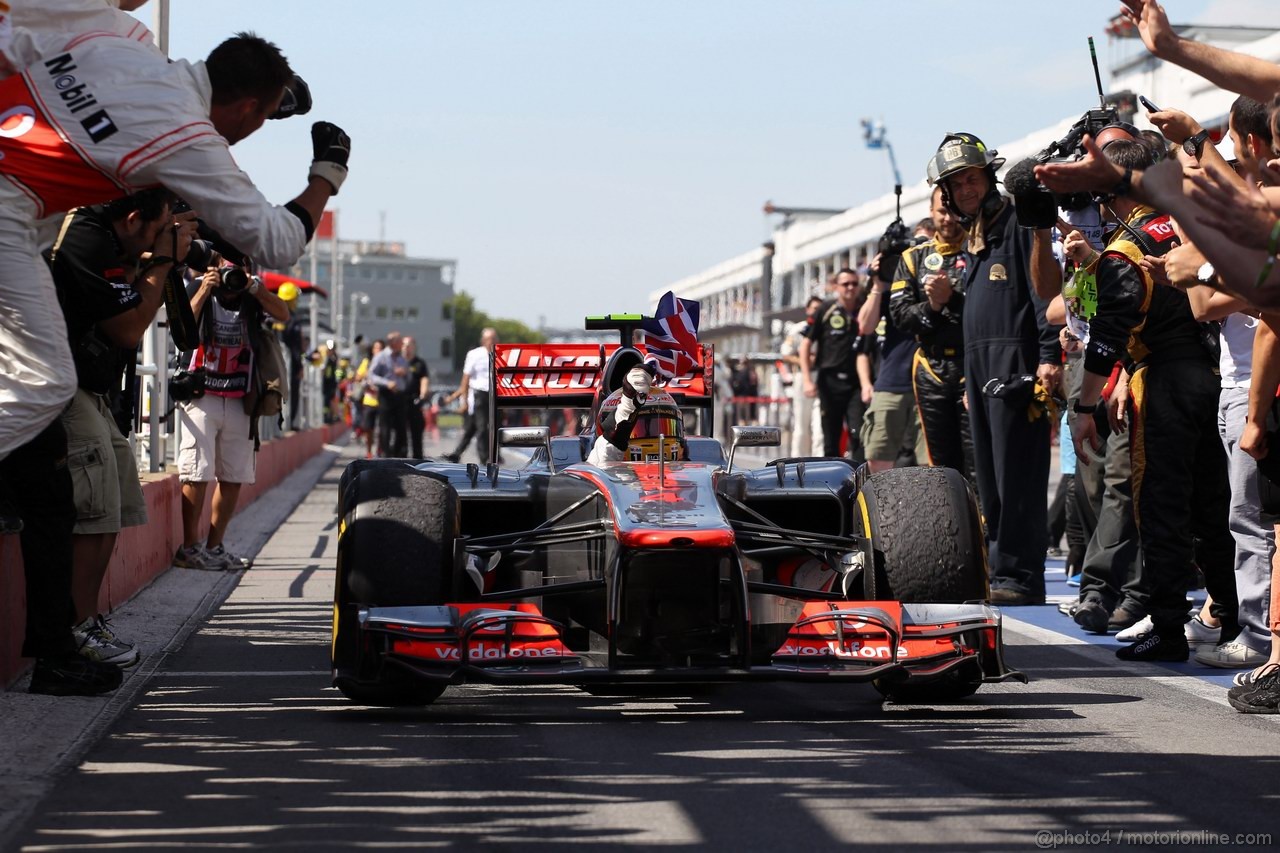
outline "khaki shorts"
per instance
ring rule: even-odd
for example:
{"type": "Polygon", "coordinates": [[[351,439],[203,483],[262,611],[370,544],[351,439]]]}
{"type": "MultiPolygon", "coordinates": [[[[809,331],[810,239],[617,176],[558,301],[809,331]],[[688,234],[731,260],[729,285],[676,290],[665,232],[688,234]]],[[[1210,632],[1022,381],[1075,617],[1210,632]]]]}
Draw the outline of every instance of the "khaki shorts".
{"type": "Polygon", "coordinates": [[[914,447],[917,459],[923,462],[925,457],[914,396],[912,393],[901,393],[874,391],[871,403],[864,415],[860,435],[867,460],[894,462],[903,446],[914,447]]]}
{"type": "Polygon", "coordinates": [[[244,411],[242,398],[231,398],[207,394],[203,398],[180,404],[178,410],[182,433],[178,456],[179,478],[181,482],[219,482],[253,484],[256,477],[256,457],[253,440],[249,438],[250,418],[244,411]]]}
{"type": "Polygon", "coordinates": [[[74,397],[60,417],[68,438],[68,461],[72,476],[77,517],[74,534],[118,533],[122,528],[143,525],[147,520],[147,512],[135,458],[127,440],[120,432],[104,398],[78,388],[74,397]]]}

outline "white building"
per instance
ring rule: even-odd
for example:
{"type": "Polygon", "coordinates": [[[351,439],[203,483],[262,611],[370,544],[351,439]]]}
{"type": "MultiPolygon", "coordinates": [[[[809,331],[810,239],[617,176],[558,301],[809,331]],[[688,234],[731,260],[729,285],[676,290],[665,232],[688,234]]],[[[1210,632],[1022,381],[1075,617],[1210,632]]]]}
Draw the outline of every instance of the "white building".
{"type": "MultiPolygon", "coordinates": [[[[813,294],[824,295],[827,277],[842,267],[853,265],[862,254],[874,255],[879,238],[895,214],[895,198],[891,193],[830,216],[807,213],[786,217],[773,234],[771,246],[751,250],[654,290],[650,295],[651,305],[667,290],[702,303],[700,337],[726,355],[771,350],[783,320],[800,319],[806,299],[813,294]]],[[[1112,68],[1110,92],[1117,94],[1141,93],[1159,105],[1180,108],[1214,131],[1214,140],[1225,134],[1227,110],[1236,96],[1191,73],[1153,58],[1135,38],[1132,51],[1112,68]]],[[[1183,35],[1272,61],[1280,61],[1280,33],[1263,28],[1195,26],[1182,29],[1183,35]]],[[[1079,112],[1017,140],[994,144],[1009,166],[1041,150],[1052,141],[1061,138],[1089,105],[1083,103],[1079,112]]],[[[927,215],[930,189],[922,177],[902,187],[902,217],[908,228],[927,215]]],[[[1140,109],[1130,119],[1140,127],[1150,127],[1140,109]]],[[[907,171],[909,178],[924,172],[921,167],[907,171]]],[[[1132,102],[1132,96],[1116,99],[1132,102]]]]}

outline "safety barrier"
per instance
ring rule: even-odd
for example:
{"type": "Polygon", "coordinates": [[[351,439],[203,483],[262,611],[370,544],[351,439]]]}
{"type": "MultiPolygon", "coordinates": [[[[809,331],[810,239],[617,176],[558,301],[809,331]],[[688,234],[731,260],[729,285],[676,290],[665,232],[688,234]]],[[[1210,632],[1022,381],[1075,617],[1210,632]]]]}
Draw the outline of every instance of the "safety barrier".
{"type": "MultiPolygon", "coordinates": [[[[172,557],[182,539],[180,487],[176,473],[143,473],[142,477],[149,518],[148,525],[122,530],[100,592],[99,611],[107,613],[125,602],[171,567],[172,557]]],[[[0,536],[0,686],[8,687],[31,662],[20,655],[25,625],[25,588],[18,536],[0,536]]],[[[346,431],[345,425],[335,424],[288,434],[263,443],[258,456],[256,483],[242,489],[239,505],[242,512],[258,497],[277,484],[304,462],[322,451],[324,444],[331,442],[346,431]]],[[[208,529],[210,507],[207,502],[201,525],[202,537],[208,529]]]]}

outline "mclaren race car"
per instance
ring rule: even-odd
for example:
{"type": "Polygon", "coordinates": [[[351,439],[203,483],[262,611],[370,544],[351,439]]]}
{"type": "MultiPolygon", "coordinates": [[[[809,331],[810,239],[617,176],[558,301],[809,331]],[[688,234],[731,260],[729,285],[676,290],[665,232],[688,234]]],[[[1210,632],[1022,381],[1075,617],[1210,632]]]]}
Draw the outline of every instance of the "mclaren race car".
{"type": "Polygon", "coordinates": [[[734,462],[740,449],[779,445],[778,428],[732,426],[729,458],[709,428],[713,404],[712,349],[703,344],[700,368],[662,387],[703,435],[681,436],[681,423],[656,436],[658,452],[598,465],[588,464],[600,406],[646,355],[631,343],[640,315],[588,318],[588,328],[619,330],[622,344],[498,345],[492,356],[491,425],[506,408],[590,408],[588,435],[552,437],[546,427],[494,428],[490,437],[492,459],[500,446],[527,448],[532,455],[523,467],[386,460],[354,461],[342,475],[338,498],[339,538],[331,657],[334,685],[362,705],[425,705],[451,685],[563,683],[584,686],[652,682],[767,680],[870,683],[891,701],[946,702],[971,694],[983,683],[1026,678],[1003,661],[1000,614],[989,605],[983,533],[974,495],[961,475],[944,468],[906,468],[871,474],[841,458],[780,458],[751,471],[734,462]],[[678,442],[679,454],[667,453],[666,442],[678,442]]]}

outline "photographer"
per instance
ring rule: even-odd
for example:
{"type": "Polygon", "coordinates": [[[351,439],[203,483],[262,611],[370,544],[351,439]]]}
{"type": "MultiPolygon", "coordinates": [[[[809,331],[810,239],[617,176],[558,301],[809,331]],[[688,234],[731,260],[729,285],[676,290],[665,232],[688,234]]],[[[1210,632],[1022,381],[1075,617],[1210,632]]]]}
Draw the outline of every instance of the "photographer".
{"type": "MultiPolygon", "coordinates": [[[[1217,430],[1218,380],[1215,355],[1203,344],[1203,331],[1193,315],[1185,292],[1156,285],[1141,264],[1147,256],[1159,258],[1167,254],[1178,239],[1168,216],[1123,197],[1109,201],[1110,212],[1122,225],[1100,256],[1086,259],[1086,268],[1096,272],[1098,305],[1090,322],[1080,394],[1074,408],[1078,414],[1093,415],[1116,358],[1128,352],[1134,507],[1143,550],[1152,632],[1145,638],[1116,652],[1122,660],[1185,661],[1190,653],[1183,625],[1187,620],[1186,590],[1190,587],[1193,563],[1202,570],[1226,639],[1237,635],[1234,548],[1227,521],[1230,496],[1224,451],[1217,430]]],[[[1087,593],[1074,617],[1079,624],[1104,626],[1118,591],[1109,587],[1087,593]]],[[[1139,142],[1119,141],[1109,145],[1105,157],[1125,170],[1149,169],[1152,164],[1151,150],[1139,142]]],[[[1072,422],[1073,437],[1081,463],[1090,464],[1099,443],[1094,417],[1078,417],[1072,422]]]]}
{"type": "Polygon", "coordinates": [[[328,199],[338,191],[346,175],[350,144],[346,134],[332,124],[316,123],[312,130],[313,158],[304,191],[285,206],[272,206],[239,168],[227,148],[258,130],[268,118],[306,112],[310,97],[276,46],[250,34],[239,34],[215,48],[205,63],[170,62],[151,46],[102,32],[70,40],[67,33],[23,31],[14,35],[6,55],[12,67],[23,72],[0,82],[8,102],[31,120],[22,133],[0,134],[0,293],[0,350],[7,358],[0,375],[0,459],[30,438],[55,418],[75,391],[74,367],[48,269],[39,256],[37,221],[81,205],[104,202],[136,190],[161,184],[191,202],[227,241],[272,267],[286,267],[300,256],[328,199]],[[87,101],[95,108],[89,117],[80,112],[87,101]],[[68,97],[72,85],[81,88],[82,96],[68,97]]]}
{"type": "Polygon", "coordinates": [[[114,636],[97,610],[99,591],[121,528],[146,524],[147,512],[134,456],[126,437],[132,426],[133,387],[121,388],[128,367],[136,361],[137,347],[162,304],[164,280],[175,269],[174,257],[185,257],[196,229],[194,213],[172,214],[172,196],[166,189],[152,189],[100,206],[77,209],[65,217],[57,240],[47,255],[64,314],[79,387],[60,419],[67,435],[77,517],[72,540],[73,557],[72,592],[76,610],[74,634],[80,653],[91,660],[125,666],[138,662],[138,650],[114,636]],[[112,407],[124,399],[119,419],[112,407]]]}
{"type": "Polygon", "coordinates": [[[279,323],[288,320],[288,306],[241,267],[211,268],[188,289],[200,334],[200,344],[185,368],[204,377],[203,393],[179,404],[182,438],[178,455],[179,478],[182,484],[183,543],[174,558],[175,567],[232,571],[248,566],[247,562],[226,550],[222,542],[238,500],[241,484],[255,482],[255,445],[252,419],[245,407],[245,398],[253,386],[256,355],[253,340],[265,313],[279,323]],[[209,537],[202,547],[199,543],[199,526],[209,482],[217,479],[209,537]]]}
{"type": "Polygon", "coordinates": [[[1009,388],[1034,373],[1041,394],[1056,394],[1061,378],[1061,353],[1056,329],[1045,320],[1046,302],[1060,290],[1061,269],[1052,252],[1049,226],[1034,230],[1020,227],[1013,205],[997,191],[995,172],[1003,161],[978,138],[966,133],[947,134],[934,157],[932,168],[942,192],[942,201],[967,229],[963,325],[966,384],[978,490],[987,526],[993,604],[1043,604],[1047,517],[1046,495],[1050,460],[1050,422],[1044,417],[1029,419],[1027,405],[984,393],[990,382],[1009,388]]]}
{"type": "Polygon", "coordinates": [[[929,465],[952,467],[974,480],[972,441],[964,398],[964,344],[962,324],[964,305],[964,273],[968,263],[963,252],[964,233],[959,221],[942,202],[942,188],[936,186],[931,196],[930,213],[936,232],[930,241],[908,250],[900,260],[890,292],[889,309],[895,324],[905,333],[914,335],[920,344],[913,356],[911,380],[929,465]]]}

